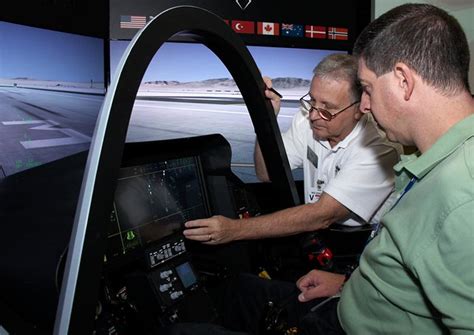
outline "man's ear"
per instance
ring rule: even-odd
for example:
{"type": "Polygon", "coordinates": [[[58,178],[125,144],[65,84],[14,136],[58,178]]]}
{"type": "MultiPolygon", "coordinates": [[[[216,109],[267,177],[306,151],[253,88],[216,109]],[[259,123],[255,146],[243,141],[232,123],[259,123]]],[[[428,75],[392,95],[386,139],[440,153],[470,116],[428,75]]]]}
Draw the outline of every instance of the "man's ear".
{"type": "Polygon", "coordinates": [[[399,86],[403,91],[405,101],[409,100],[411,96],[415,86],[415,81],[414,74],[413,70],[404,63],[400,62],[395,64],[394,69],[394,74],[399,86]]]}

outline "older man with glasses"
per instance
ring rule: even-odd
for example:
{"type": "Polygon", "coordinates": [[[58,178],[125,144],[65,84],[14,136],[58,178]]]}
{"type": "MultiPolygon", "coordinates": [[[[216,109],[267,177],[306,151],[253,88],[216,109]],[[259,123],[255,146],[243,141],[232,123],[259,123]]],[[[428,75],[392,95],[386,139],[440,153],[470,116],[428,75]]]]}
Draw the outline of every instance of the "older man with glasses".
{"type": "Polygon", "coordinates": [[[349,105],[334,113],[332,113],[326,109],[322,108],[319,108],[315,106],[315,100],[312,98],[310,93],[307,93],[306,95],[301,98],[300,97],[300,101],[301,105],[305,112],[310,113],[314,110],[318,113],[321,118],[327,121],[330,121],[336,117],[337,115],[353,106],[356,104],[360,103],[360,100],[355,101],[349,105]]]}
{"type": "MultiPolygon", "coordinates": [[[[398,154],[394,147],[377,128],[371,118],[363,115],[359,109],[361,90],[357,80],[357,62],[352,56],[345,54],[333,54],[326,57],[316,66],[309,93],[300,99],[301,109],[295,115],[289,130],[282,135],[291,168],[304,167],[305,204],[270,214],[244,220],[234,220],[221,216],[187,222],[184,233],[187,238],[209,244],[218,244],[237,240],[287,236],[326,228],[335,222],[351,226],[355,226],[376,221],[385,201],[393,189],[394,175],[392,168],[398,162],[398,154]]],[[[255,161],[257,176],[263,181],[269,180],[264,161],[257,142],[255,150],[255,161]]],[[[280,108],[280,97],[271,90],[271,80],[264,78],[267,88],[266,95],[272,102],[276,115],[280,108]]]]}

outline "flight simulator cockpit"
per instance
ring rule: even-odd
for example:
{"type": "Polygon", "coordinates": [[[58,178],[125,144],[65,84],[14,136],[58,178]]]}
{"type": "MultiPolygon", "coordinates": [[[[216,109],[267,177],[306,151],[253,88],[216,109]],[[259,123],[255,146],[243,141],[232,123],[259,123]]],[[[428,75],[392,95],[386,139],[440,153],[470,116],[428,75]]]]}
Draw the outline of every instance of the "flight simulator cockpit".
{"type": "MultiPolygon", "coordinates": [[[[140,30],[124,51],[106,95],[93,91],[95,82],[89,78],[86,86],[70,88],[62,82],[46,88],[28,78],[16,78],[15,82],[2,88],[1,93],[8,97],[23,119],[4,122],[3,127],[30,127],[26,131],[46,131],[36,138],[16,134],[23,151],[34,149],[48,154],[48,161],[41,165],[32,159],[27,161],[33,168],[23,170],[23,161],[9,162],[6,178],[0,179],[0,219],[5,240],[0,258],[3,274],[0,278],[0,334],[3,327],[13,334],[156,334],[160,327],[181,322],[216,322],[220,317],[218,305],[222,302],[222,293],[229,280],[243,272],[293,280],[315,266],[313,259],[318,256],[319,266],[330,266],[331,256],[314,236],[302,240],[300,235],[276,240],[238,241],[220,245],[208,245],[185,239],[182,232],[187,221],[219,215],[241,220],[300,204],[303,181],[294,182],[283,145],[278,124],[269,100],[265,98],[265,86],[252,56],[236,32],[214,13],[192,6],[183,6],[163,11],[140,30]],[[246,115],[252,127],[248,144],[253,149],[256,133],[272,183],[243,182],[231,167],[233,153],[228,139],[218,131],[186,134],[183,138],[127,141],[132,109],[137,105],[144,109],[149,108],[150,101],[202,103],[203,98],[195,93],[196,85],[183,85],[184,93],[161,96],[146,92],[147,98],[137,96],[138,87],[173,86],[169,83],[142,82],[148,64],[160,47],[171,38],[181,35],[211,50],[228,69],[239,94],[229,90],[213,90],[207,107],[217,121],[223,115],[246,115]],[[227,106],[242,105],[246,112],[214,109],[216,91],[227,106]],[[63,101],[57,112],[48,110],[49,106],[63,101]],[[48,150],[55,145],[61,147],[52,155],[48,150]],[[63,148],[67,145],[75,145],[73,152],[63,148]],[[99,110],[97,120],[91,116],[99,110]]],[[[328,39],[319,58],[335,49],[346,53],[345,48],[328,39]]],[[[310,80],[298,80],[298,88],[285,86],[294,94],[306,93],[310,80]]],[[[298,105],[298,97],[282,102],[292,108],[298,105]]],[[[314,67],[314,55],[300,49],[314,67]]],[[[233,134],[239,132],[240,120],[231,126],[233,134]]],[[[188,105],[181,113],[199,110],[196,106],[188,105]]],[[[286,65],[289,53],[283,49],[281,58],[286,65]]],[[[161,124],[151,130],[171,131],[161,124]]],[[[85,44],[74,39],[70,45],[85,44]]],[[[268,59],[268,51],[262,51],[263,58],[268,59]]],[[[139,125],[146,129],[148,120],[139,125]]],[[[280,118],[290,120],[290,114],[280,118]]],[[[192,122],[201,122],[197,116],[192,122]]]]}
{"type": "Polygon", "coordinates": [[[209,217],[215,214],[221,214],[234,218],[257,214],[257,205],[230,169],[230,145],[221,135],[208,135],[185,139],[137,143],[130,143],[125,146],[123,162],[119,174],[109,225],[106,251],[104,257],[104,271],[100,305],[102,311],[97,315],[96,328],[103,331],[110,328],[129,332],[143,327],[142,331],[150,331],[164,325],[182,321],[213,321],[217,317],[212,290],[233,274],[252,267],[247,249],[240,242],[229,246],[204,246],[185,239],[182,233],[185,221],[209,217]]]}

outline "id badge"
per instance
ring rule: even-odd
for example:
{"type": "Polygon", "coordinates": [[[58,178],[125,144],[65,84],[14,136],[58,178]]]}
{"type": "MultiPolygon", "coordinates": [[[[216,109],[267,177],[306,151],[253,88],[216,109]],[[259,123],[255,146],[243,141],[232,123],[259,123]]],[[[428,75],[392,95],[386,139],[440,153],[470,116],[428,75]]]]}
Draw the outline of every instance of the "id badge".
{"type": "Polygon", "coordinates": [[[318,201],[321,196],[322,192],[322,190],[318,190],[317,188],[313,188],[311,189],[310,190],[308,196],[309,197],[309,201],[310,203],[314,203],[318,201]]]}
{"type": "Polygon", "coordinates": [[[321,196],[321,195],[323,192],[325,184],[323,180],[319,180],[319,178],[316,182],[316,187],[311,187],[309,190],[308,199],[309,197],[309,202],[312,203],[317,202],[321,196]]]}

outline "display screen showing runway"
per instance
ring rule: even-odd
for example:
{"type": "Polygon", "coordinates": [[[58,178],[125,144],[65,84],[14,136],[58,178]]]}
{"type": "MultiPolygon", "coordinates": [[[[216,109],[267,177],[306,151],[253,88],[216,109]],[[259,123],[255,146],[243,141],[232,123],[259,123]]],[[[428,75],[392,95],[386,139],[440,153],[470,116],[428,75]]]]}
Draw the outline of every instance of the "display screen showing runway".
{"type": "MultiPolygon", "coordinates": [[[[151,62],[144,76],[136,98],[127,137],[128,142],[146,141],[178,138],[216,133],[220,133],[230,142],[232,149],[232,170],[245,182],[257,182],[253,164],[253,151],[255,140],[255,132],[250,116],[239,89],[223,64],[212,52],[203,45],[194,43],[185,43],[167,42],[160,48],[151,62]]],[[[299,98],[308,92],[314,67],[327,55],[336,52],[329,50],[249,46],[249,50],[262,74],[273,79],[273,85],[283,96],[282,107],[277,119],[281,131],[285,131],[290,126],[292,117],[299,109],[299,98]]],[[[112,77],[129,41],[111,41],[111,71],[112,77]]]]}
{"type": "Polygon", "coordinates": [[[97,38],[55,31],[14,24],[0,21],[0,39],[2,46],[0,59],[0,178],[62,158],[89,148],[96,121],[104,96],[104,40],[97,38]]]}
{"type": "MultiPolygon", "coordinates": [[[[104,44],[103,39],[36,28],[0,21],[0,34],[3,48],[0,54],[0,154],[0,178],[44,164],[88,149],[104,97],[104,44]]],[[[222,134],[232,145],[232,170],[245,182],[257,182],[253,165],[253,152],[255,133],[249,114],[240,92],[229,72],[218,58],[202,44],[167,42],[160,48],[150,64],[142,80],[136,99],[126,140],[132,142],[181,138],[216,133],[222,134]]],[[[322,58],[333,51],[328,50],[251,46],[249,49],[261,73],[272,78],[274,87],[284,96],[278,119],[280,130],[284,131],[289,127],[292,117],[299,109],[298,99],[308,92],[313,69],[322,58]]],[[[125,41],[110,41],[110,60],[112,77],[129,42],[125,41]]]]}

